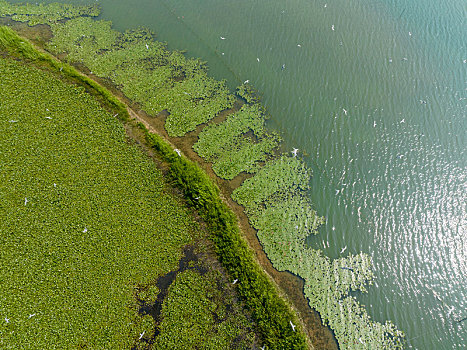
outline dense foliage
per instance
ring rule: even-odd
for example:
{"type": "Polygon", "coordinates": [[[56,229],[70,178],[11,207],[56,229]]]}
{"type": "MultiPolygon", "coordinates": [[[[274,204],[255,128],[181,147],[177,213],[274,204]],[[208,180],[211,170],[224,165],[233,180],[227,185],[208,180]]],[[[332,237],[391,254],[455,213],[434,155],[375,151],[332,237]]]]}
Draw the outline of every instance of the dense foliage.
{"type": "MultiPolygon", "coordinates": [[[[153,280],[175,269],[179,262],[185,245],[205,236],[186,209],[166,191],[162,175],[139,149],[127,143],[123,127],[82,88],[63,83],[56,77],[65,73],[55,67],[56,76],[10,60],[0,59],[0,180],[0,243],[0,290],[4,291],[0,308],[0,347],[29,349],[46,348],[83,348],[102,349],[145,348],[154,340],[156,324],[153,317],[141,315],[134,290],[145,289],[137,296],[146,303],[153,304],[159,292],[153,280]]],[[[239,304],[235,304],[232,299],[218,298],[210,300],[209,309],[201,309],[204,325],[217,324],[215,342],[223,345],[241,337],[243,347],[250,347],[253,339],[249,322],[239,304]],[[234,316],[219,320],[220,312],[228,307],[235,309],[234,316]],[[219,314],[210,313],[214,308],[219,314]]],[[[26,41],[22,41],[9,29],[0,27],[0,52],[6,50],[20,57],[24,52],[33,63],[52,70],[55,61],[37,51],[26,41]]],[[[164,312],[159,335],[154,341],[163,348],[180,340],[180,334],[192,334],[194,346],[203,346],[205,331],[189,324],[178,335],[165,326],[174,320],[164,312]]],[[[232,287],[212,284],[221,277],[220,272],[210,270],[206,276],[194,275],[189,281],[203,288],[190,295],[193,304],[203,295],[227,295],[232,287]]],[[[179,299],[175,289],[167,295],[170,301],[179,299]]],[[[77,71],[66,79],[79,82],[77,71]]],[[[199,308],[184,308],[188,312],[200,312],[199,308]]],[[[67,70],[74,71],[70,66],[61,65],[67,70]]]]}
{"type": "Polygon", "coordinates": [[[219,195],[219,191],[202,169],[192,162],[180,156],[157,135],[146,132],[146,137],[151,146],[158,151],[162,158],[170,164],[170,175],[176,185],[183,190],[186,197],[198,210],[201,216],[207,223],[221,261],[233,278],[238,280],[238,291],[245,304],[251,311],[259,333],[270,349],[306,349],[305,336],[299,331],[294,332],[290,326],[290,320],[296,325],[295,317],[268,279],[254,260],[253,255],[241,237],[235,216],[232,212],[222,201],[219,195]]]}
{"type": "Polygon", "coordinates": [[[245,349],[250,348],[253,341],[252,333],[246,329],[249,325],[247,319],[238,309],[238,304],[234,299],[234,294],[226,292],[225,284],[231,285],[231,281],[226,281],[217,271],[209,271],[203,274],[191,269],[178,274],[175,281],[170,287],[168,296],[163,305],[162,310],[161,334],[156,338],[153,348],[158,349],[166,348],[171,349],[190,350],[198,348],[215,350],[222,349],[245,349]]]}
{"type": "Polygon", "coordinates": [[[86,346],[90,348],[130,348],[143,330],[133,297],[133,286],[146,284],[160,274],[172,270],[180,260],[182,247],[194,239],[198,230],[186,210],[164,191],[162,176],[139,150],[126,144],[123,127],[81,88],[67,85],[43,72],[2,59],[0,63],[0,150],[0,211],[2,219],[0,223],[0,272],[0,288],[3,292],[0,313],[3,321],[0,325],[0,348],[49,348],[52,343],[64,348],[86,346]]]}

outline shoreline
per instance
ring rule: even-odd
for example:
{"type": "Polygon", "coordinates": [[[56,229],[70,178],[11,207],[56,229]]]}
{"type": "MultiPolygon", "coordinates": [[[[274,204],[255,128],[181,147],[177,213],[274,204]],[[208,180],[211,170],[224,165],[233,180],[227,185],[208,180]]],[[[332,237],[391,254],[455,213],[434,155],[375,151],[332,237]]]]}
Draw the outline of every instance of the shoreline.
{"type": "MultiPolygon", "coordinates": [[[[323,349],[322,345],[326,343],[334,345],[334,347],[326,347],[326,349],[337,349],[337,344],[330,329],[322,325],[319,317],[308,305],[303,294],[303,282],[299,277],[287,272],[280,272],[274,269],[270,261],[267,257],[257,237],[256,232],[250,224],[241,206],[235,203],[230,197],[230,193],[234,188],[229,182],[218,177],[212,170],[210,164],[206,162],[193,151],[189,141],[190,137],[170,138],[163,128],[158,128],[153,121],[157,119],[147,116],[143,111],[135,111],[133,103],[120,92],[113,87],[109,88],[108,84],[92,74],[88,74],[74,64],[72,67],[78,70],[79,74],[90,79],[100,87],[110,91],[111,95],[124,105],[130,117],[130,122],[123,122],[127,135],[139,144],[147,144],[143,137],[137,133],[138,126],[131,123],[131,120],[144,124],[147,130],[162,137],[167,144],[179,147],[187,158],[199,165],[209,177],[210,181],[222,188],[221,196],[222,200],[235,214],[236,221],[242,232],[241,237],[248,242],[248,246],[254,253],[256,263],[260,266],[262,271],[274,285],[274,289],[299,318],[302,330],[307,334],[307,343],[309,348],[315,348],[323,349]],[[311,329],[316,330],[315,325],[321,327],[319,335],[326,334],[327,340],[315,342],[316,336],[312,336],[311,329]],[[308,315],[302,312],[308,308],[308,315]],[[313,323],[315,326],[309,327],[313,323]]],[[[59,65],[68,65],[39,48],[35,47],[41,54],[49,56],[59,65]]],[[[28,40],[35,39],[30,37],[24,31],[19,34],[28,40]]],[[[65,80],[73,81],[76,77],[66,75],[65,80]]],[[[158,161],[158,156],[145,153],[154,160],[158,161]]],[[[30,29],[30,33],[35,33],[33,28],[25,26],[30,29]]],[[[58,65],[52,68],[58,71],[58,65]]],[[[159,117],[159,122],[163,124],[163,120],[159,117]]],[[[237,179],[233,179],[231,183],[235,183],[237,179]]],[[[195,134],[198,132],[194,131],[189,134],[195,134]]]]}
{"type": "MultiPolygon", "coordinates": [[[[54,35],[46,47],[60,60],[69,62],[83,73],[70,75],[95,90],[119,110],[125,122],[129,115],[121,100],[133,108],[133,117],[148,126],[158,137],[152,136],[144,129],[146,141],[169,165],[169,173],[185,194],[187,200],[213,227],[213,239],[220,247],[220,259],[224,254],[232,274],[253,281],[251,275],[261,280],[250,285],[244,297],[254,296],[251,309],[260,322],[279,321],[278,328],[286,332],[277,337],[273,326],[262,324],[265,338],[278,339],[291,335],[289,323],[280,315],[286,310],[265,294],[270,290],[269,283],[261,276],[276,277],[271,286],[281,285],[281,291],[275,291],[297,306],[303,299],[308,307],[300,307],[306,315],[313,309],[319,312],[318,322],[322,329],[327,328],[335,343],[339,342],[342,348],[348,348],[352,344],[367,343],[379,348],[401,348],[404,334],[390,321],[383,324],[373,321],[349,291],[367,292],[365,286],[372,283],[373,275],[371,258],[363,252],[331,259],[318,250],[309,248],[303,240],[309,235],[318,233],[317,229],[325,220],[319,217],[304,193],[309,189],[310,173],[300,158],[296,158],[279,146],[282,138],[276,133],[263,130],[267,116],[257,96],[250,86],[241,85],[236,93],[229,92],[223,83],[208,77],[203,63],[198,60],[186,60],[181,52],[169,52],[162,43],[153,40],[153,35],[143,28],[121,34],[112,29],[109,21],[94,21],[89,17],[58,23],[53,12],[49,22],[54,35]],[[238,99],[246,100],[247,106],[238,110],[238,99]],[[100,44],[92,40],[102,37],[108,42],[100,44]],[[188,158],[175,156],[181,149],[188,158]],[[258,268],[252,263],[247,242],[258,268]],[[258,303],[265,296],[268,303],[258,303]],[[245,270],[246,265],[250,267],[251,273],[245,270]],[[244,233],[238,233],[239,225],[244,233]],[[241,252],[235,259],[235,251],[241,252]]],[[[286,312],[288,320],[296,318],[286,312]]],[[[23,48],[18,45],[17,51],[22,52],[23,48]]]]}

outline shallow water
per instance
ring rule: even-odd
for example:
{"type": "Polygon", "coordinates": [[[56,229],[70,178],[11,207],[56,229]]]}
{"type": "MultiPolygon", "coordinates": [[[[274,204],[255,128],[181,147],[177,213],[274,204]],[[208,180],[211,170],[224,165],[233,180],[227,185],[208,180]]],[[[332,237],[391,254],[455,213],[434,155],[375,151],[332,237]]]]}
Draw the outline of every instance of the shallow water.
{"type": "Polygon", "coordinates": [[[346,246],[344,253],[363,251],[371,254],[375,266],[376,282],[365,295],[356,294],[373,318],[381,322],[390,319],[407,334],[409,349],[460,349],[467,343],[467,322],[455,322],[467,316],[467,55],[467,3],[462,0],[441,1],[363,0],[358,1],[244,0],[227,2],[218,0],[167,1],[157,0],[100,0],[103,10],[102,18],[112,20],[118,30],[141,25],[151,27],[172,49],[186,49],[188,55],[206,60],[213,75],[220,79],[225,78],[232,88],[247,79],[264,95],[264,102],[272,116],[269,126],[283,132],[287,149],[298,148],[314,172],[310,195],[319,213],[326,216],[328,223],[308,243],[313,247],[323,249],[330,257],[337,257],[346,246]]]}

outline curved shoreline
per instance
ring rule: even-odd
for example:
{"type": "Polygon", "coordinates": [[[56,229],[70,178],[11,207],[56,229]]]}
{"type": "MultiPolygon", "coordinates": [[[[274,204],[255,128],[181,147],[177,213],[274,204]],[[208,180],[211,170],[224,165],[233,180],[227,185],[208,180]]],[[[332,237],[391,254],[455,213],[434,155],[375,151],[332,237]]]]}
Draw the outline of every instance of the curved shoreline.
{"type": "MultiPolygon", "coordinates": [[[[25,51],[22,46],[19,51],[20,56],[27,53],[26,58],[49,64],[52,69],[57,73],[61,73],[67,75],[67,79],[79,83],[92,90],[99,95],[111,106],[122,112],[122,106],[128,114],[120,113],[119,119],[131,122],[124,125],[136,131],[137,125],[132,125],[131,119],[146,124],[147,130],[154,132],[155,135],[164,135],[160,131],[145,120],[142,114],[134,111],[124,97],[108,91],[104,84],[98,81],[97,77],[91,75],[91,77],[82,72],[77,71],[66,63],[63,63],[47,53],[43,52],[37,47],[32,48],[37,51],[31,54],[28,47],[25,51]]],[[[281,289],[277,288],[279,284],[283,289],[284,283],[276,283],[272,275],[280,275],[287,276],[284,281],[288,280],[295,284],[294,289],[299,283],[299,279],[294,275],[287,273],[281,273],[274,269],[272,265],[262,249],[260,244],[256,237],[254,229],[250,226],[248,231],[252,232],[255,239],[252,240],[252,235],[246,235],[242,234],[243,240],[247,238],[249,248],[254,251],[255,262],[261,269],[266,276],[269,276],[268,280],[274,284],[273,290],[278,292],[287,307],[297,311],[295,303],[291,304],[290,299],[281,289]],[[266,269],[264,265],[269,265],[266,269]]],[[[221,199],[231,210],[234,203],[224,192],[221,199]]],[[[244,232],[245,223],[249,226],[247,217],[243,214],[243,220],[236,217],[236,221],[244,232]]],[[[214,173],[211,174],[203,167],[213,184],[226,181],[219,178],[213,179],[214,173]]],[[[309,328],[303,326],[310,323],[304,321],[303,317],[299,317],[302,331],[309,328]]],[[[192,148],[181,145],[180,147],[186,150],[186,154],[193,153],[192,148]]],[[[173,145],[172,141],[165,137],[163,138],[167,145],[173,145]]],[[[309,348],[314,348],[309,338],[307,342],[309,348]]],[[[199,159],[195,160],[196,164],[200,163],[209,164],[199,159]]],[[[139,142],[144,141],[135,137],[133,133],[132,138],[139,142]]],[[[237,208],[234,210],[237,214],[241,207],[236,204],[237,208]]],[[[308,306],[302,294],[302,298],[305,304],[301,304],[308,306]]],[[[299,296],[302,293],[294,293],[299,296]]],[[[227,188],[224,183],[224,189],[227,188]]]]}
{"type": "MultiPolygon", "coordinates": [[[[143,29],[121,33],[112,30],[110,21],[94,21],[89,18],[62,23],[52,22],[52,30],[55,36],[48,45],[48,50],[70,62],[84,62],[77,65],[90,67],[105,82],[118,85],[124,95],[139,103],[135,104],[154,116],[147,117],[150,123],[158,120],[155,130],[167,131],[165,141],[171,139],[193,159],[199,159],[190,149],[198,137],[216,144],[218,148],[213,154],[227,152],[224,160],[215,155],[213,165],[203,166],[204,171],[211,175],[215,174],[234,181],[214,182],[218,185],[223,184],[224,193],[222,205],[231,200],[228,195],[232,194],[235,201],[245,207],[238,212],[247,214],[247,227],[254,226],[253,237],[261,240],[257,250],[265,252],[265,260],[281,271],[290,271],[306,281],[305,286],[299,283],[297,288],[303,291],[310,305],[320,312],[323,323],[328,324],[343,348],[350,348],[367,343],[379,348],[400,348],[403,335],[390,321],[383,324],[371,320],[366,311],[348,292],[360,290],[366,292],[365,285],[372,282],[371,258],[363,253],[332,259],[305,245],[304,237],[317,233],[317,228],[324,218],[318,217],[304,193],[309,188],[310,172],[299,159],[285,154],[268,157],[263,145],[251,140],[251,135],[267,141],[268,137],[274,138],[274,134],[263,129],[266,117],[262,111],[252,116],[239,111],[242,117],[235,118],[233,114],[225,116],[227,120],[216,121],[234,104],[234,94],[227,92],[223,84],[208,77],[200,60],[186,60],[180,52],[165,51],[164,45],[152,40],[151,34],[143,29]],[[170,110],[165,124],[161,114],[155,115],[160,110],[170,110]],[[235,129],[219,134],[215,129],[221,125],[225,130],[232,125],[235,129]],[[244,172],[257,173],[251,177],[237,174],[244,172]],[[215,166],[220,158],[223,169],[215,166]],[[210,120],[215,121],[201,131],[210,120]],[[99,43],[96,39],[102,37],[105,42],[99,43]],[[206,137],[208,129],[215,132],[206,137]],[[183,140],[174,136],[184,136],[183,140]],[[245,180],[241,185],[238,179],[245,180]],[[144,68],[133,68],[148,65],[144,68]]],[[[169,161],[190,171],[188,162],[173,160],[174,149],[161,146],[159,140],[155,139],[155,145],[164,149],[169,161]]],[[[254,95],[249,95],[248,86],[242,85],[236,95],[259,105],[254,95]]],[[[178,180],[185,175],[178,170],[178,180]]],[[[209,184],[218,177],[211,176],[209,184]]],[[[198,165],[206,162],[198,160],[198,165]]]]}

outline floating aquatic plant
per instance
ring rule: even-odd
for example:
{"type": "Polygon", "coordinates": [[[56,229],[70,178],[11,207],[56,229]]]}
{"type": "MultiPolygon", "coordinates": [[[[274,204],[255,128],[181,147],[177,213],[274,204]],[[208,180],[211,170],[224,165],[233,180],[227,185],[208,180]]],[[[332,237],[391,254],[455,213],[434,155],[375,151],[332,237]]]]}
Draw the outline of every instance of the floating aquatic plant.
{"type": "Polygon", "coordinates": [[[160,330],[162,331],[153,344],[154,348],[185,349],[194,349],[198,348],[209,349],[216,349],[251,348],[254,336],[249,327],[248,319],[240,312],[231,289],[231,282],[224,279],[219,273],[211,272],[201,275],[193,270],[187,270],[178,274],[176,279],[170,287],[167,298],[162,306],[160,330]]]}
{"type": "Polygon", "coordinates": [[[13,20],[21,22],[26,22],[31,26],[39,24],[51,24],[66,19],[70,19],[83,16],[97,17],[100,11],[98,5],[76,5],[55,3],[45,4],[40,3],[38,4],[11,4],[5,1],[0,0],[0,16],[10,16],[13,20]]]}
{"type": "Polygon", "coordinates": [[[140,103],[145,111],[153,115],[165,109],[170,113],[165,126],[170,136],[181,136],[195,129],[197,125],[207,122],[223,110],[231,107],[235,99],[229,92],[224,82],[217,81],[207,76],[204,64],[200,60],[186,59],[181,53],[168,51],[162,43],[154,42],[149,32],[142,29],[121,34],[111,29],[111,21],[95,21],[89,18],[77,18],[66,22],[52,25],[54,36],[47,47],[54,53],[67,53],[67,60],[71,62],[81,62],[99,76],[109,78],[115,82],[129,98],[140,103]]]}
{"type": "MultiPolygon", "coordinates": [[[[332,260],[322,255],[320,251],[306,248],[303,237],[308,233],[315,233],[323,218],[317,217],[304,193],[309,187],[309,171],[298,158],[282,157],[266,163],[253,178],[249,179],[233,193],[233,198],[244,207],[252,223],[258,230],[258,235],[267,254],[276,268],[293,272],[305,279],[305,293],[311,306],[321,314],[323,321],[333,329],[341,349],[396,349],[401,347],[402,334],[390,321],[383,324],[371,321],[364,308],[353,298],[348,296],[349,290],[363,290],[373,277],[369,257],[364,254],[350,255],[344,258],[332,260]],[[304,210],[295,215],[293,209],[300,207],[304,210]]],[[[125,39],[124,35],[110,36],[98,44],[97,33],[107,36],[110,26],[103,25],[99,31],[90,31],[87,36],[70,41],[64,34],[60,40],[70,44],[62,47],[63,52],[71,53],[70,59],[80,60],[91,69],[114,81],[127,96],[140,103],[152,115],[166,108],[170,114],[167,119],[166,128],[170,136],[181,136],[195,128],[199,124],[207,122],[221,110],[232,106],[234,99],[228,92],[223,82],[217,82],[208,78],[203,63],[196,60],[187,60],[180,52],[168,52],[162,44],[154,45],[145,34],[139,34],[125,39]]],[[[208,127],[203,141],[200,134],[199,149],[201,155],[213,161],[215,170],[229,178],[239,171],[258,171],[256,162],[231,166],[239,160],[230,155],[222,160],[222,145],[207,146],[209,141],[226,134],[226,144],[231,143],[237,151],[242,150],[246,156],[262,160],[264,153],[249,153],[252,148],[245,139],[234,135],[244,134],[244,125],[228,121],[230,124],[208,127]]],[[[236,92],[250,104],[259,103],[258,95],[249,84],[243,84],[236,92]]],[[[253,147],[262,148],[252,141],[253,147]]],[[[257,137],[256,131],[249,127],[257,137]]]]}
{"type": "Polygon", "coordinates": [[[267,160],[272,155],[274,150],[278,147],[279,141],[279,137],[273,134],[269,134],[256,142],[253,141],[249,138],[241,138],[238,142],[227,149],[225,149],[219,157],[213,161],[213,170],[219,177],[230,180],[242,172],[255,173],[260,167],[259,163],[267,160]]]}
{"type": "Polygon", "coordinates": [[[371,320],[363,307],[352,297],[347,296],[350,291],[359,291],[366,292],[366,285],[371,284],[374,276],[370,257],[363,253],[348,256],[333,260],[323,255],[321,251],[306,247],[305,242],[306,235],[317,233],[318,226],[324,222],[323,218],[317,216],[305,194],[309,187],[310,172],[298,158],[284,156],[269,162],[253,177],[248,179],[232,193],[233,199],[244,206],[251,223],[258,231],[258,237],[267,255],[276,269],[289,271],[305,279],[305,294],[311,307],[319,312],[324,324],[328,324],[334,331],[340,347],[344,349],[397,349],[402,347],[403,334],[390,321],[383,324],[371,320]]]}
{"type": "Polygon", "coordinates": [[[10,293],[3,293],[0,313],[10,321],[0,323],[0,343],[16,348],[49,348],[52,343],[70,349],[85,344],[91,348],[131,348],[144,326],[137,313],[133,296],[133,285],[143,285],[177,267],[184,246],[202,234],[185,208],[164,190],[165,185],[161,174],[140,150],[126,143],[124,127],[80,87],[66,84],[47,73],[11,60],[0,59],[0,148],[0,210],[1,214],[0,289],[10,293]]]}

